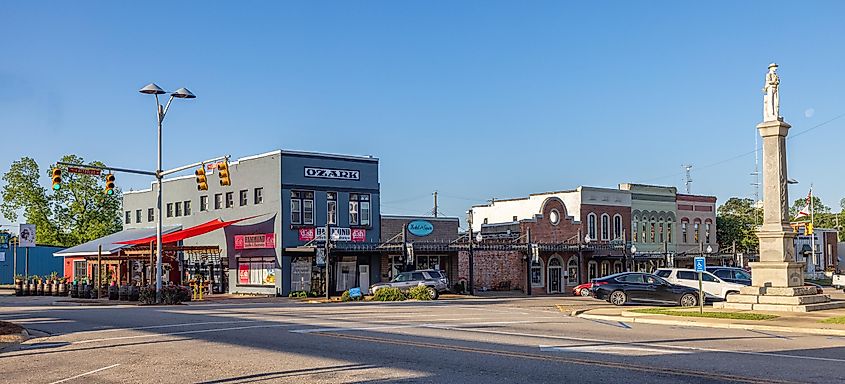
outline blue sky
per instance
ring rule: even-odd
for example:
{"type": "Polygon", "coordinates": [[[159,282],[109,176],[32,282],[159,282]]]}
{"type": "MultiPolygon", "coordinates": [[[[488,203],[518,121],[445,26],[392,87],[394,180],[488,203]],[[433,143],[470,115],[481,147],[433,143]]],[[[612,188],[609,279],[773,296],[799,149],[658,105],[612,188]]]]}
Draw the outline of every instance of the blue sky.
{"type": "MultiPolygon", "coordinates": [[[[0,8],[0,128],[3,134],[0,162],[3,172],[20,156],[33,156],[43,168],[69,152],[117,166],[154,169],[155,129],[153,101],[136,90],[151,81],[169,90],[185,86],[198,95],[196,100],[175,102],[165,122],[165,168],[224,154],[240,157],[280,148],[375,156],[381,159],[383,213],[423,214],[431,209],[431,191],[439,190],[442,213],[459,217],[473,203],[583,185],[614,187],[624,181],[682,186],[681,164],[694,164],[692,193],[716,195],[721,203],[731,196],[751,197],[755,125],[761,120],[762,84],[767,65],[774,60],[780,65],[782,114],[793,126],[789,148],[789,175],[801,183],[791,188],[791,200],[805,195],[810,183],[826,204],[837,208],[845,193],[841,155],[845,117],[822,124],[845,113],[842,37],[844,2],[608,2],[518,1],[205,2],[5,2],[0,8]]],[[[149,187],[147,179],[120,174],[117,183],[124,189],[149,187]]]]}

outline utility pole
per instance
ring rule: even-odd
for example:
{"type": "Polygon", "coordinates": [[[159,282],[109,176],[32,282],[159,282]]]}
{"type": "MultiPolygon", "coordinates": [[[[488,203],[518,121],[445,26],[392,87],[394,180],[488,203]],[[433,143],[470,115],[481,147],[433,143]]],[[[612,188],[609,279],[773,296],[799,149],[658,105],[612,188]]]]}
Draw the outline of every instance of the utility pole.
{"type": "Polygon", "coordinates": [[[434,191],[433,195],[434,197],[434,204],[433,215],[436,219],[438,216],[438,209],[439,211],[438,202],[438,191],[434,191]]]}
{"type": "Polygon", "coordinates": [[[325,246],[324,250],[325,256],[325,290],[326,300],[330,302],[330,271],[331,267],[330,260],[330,242],[330,229],[328,221],[325,228],[325,246]]]}
{"type": "Polygon", "coordinates": [[[530,232],[530,228],[526,228],[526,236],[527,250],[526,267],[527,271],[526,278],[527,276],[526,289],[526,295],[529,296],[531,295],[532,284],[531,283],[531,269],[533,261],[533,246],[531,242],[530,232]]]}

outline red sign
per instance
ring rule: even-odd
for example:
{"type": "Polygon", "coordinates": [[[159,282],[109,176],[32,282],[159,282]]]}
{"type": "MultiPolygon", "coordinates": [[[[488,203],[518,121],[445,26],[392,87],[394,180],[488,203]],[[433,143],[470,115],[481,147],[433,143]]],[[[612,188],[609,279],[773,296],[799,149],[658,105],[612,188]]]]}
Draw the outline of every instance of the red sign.
{"type": "Polygon", "coordinates": [[[354,242],[365,242],[366,240],[366,230],[364,229],[352,229],[351,232],[351,241],[354,242]]]}
{"type": "Polygon", "coordinates": [[[72,167],[68,167],[68,172],[71,173],[90,175],[97,175],[97,176],[101,174],[101,170],[97,169],[84,168],[72,167]]]}
{"type": "Polygon", "coordinates": [[[299,240],[302,241],[310,241],[314,240],[315,236],[315,228],[311,227],[309,228],[299,228],[298,232],[299,234],[299,240]]]}
{"type": "Polygon", "coordinates": [[[239,265],[238,273],[239,283],[242,284],[248,284],[249,282],[249,264],[244,263],[239,265]]]}
{"type": "Polygon", "coordinates": [[[270,233],[266,234],[244,235],[235,235],[235,250],[250,249],[260,249],[275,248],[275,238],[274,233],[270,233]]]}

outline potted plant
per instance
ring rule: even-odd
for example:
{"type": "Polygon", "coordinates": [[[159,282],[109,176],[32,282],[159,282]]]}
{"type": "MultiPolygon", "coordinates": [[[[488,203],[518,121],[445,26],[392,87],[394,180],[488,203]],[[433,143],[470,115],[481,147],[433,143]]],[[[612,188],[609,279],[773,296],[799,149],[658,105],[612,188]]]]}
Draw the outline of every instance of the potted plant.
{"type": "Polygon", "coordinates": [[[86,299],[91,297],[92,287],[88,283],[87,278],[83,278],[82,281],[82,288],[80,291],[79,296],[80,298],[84,298],[86,299]]]}
{"type": "Polygon", "coordinates": [[[39,296],[43,296],[44,294],[44,282],[43,277],[39,276],[36,275],[36,281],[37,281],[36,285],[37,295],[39,296]]]}
{"type": "Polygon", "coordinates": [[[65,277],[60,277],[58,280],[56,295],[62,297],[67,296],[67,278],[65,277]]]}
{"type": "Polygon", "coordinates": [[[47,296],[51,296],[52,294],[53,288],[53,284],[52,275],[48,276],[45,276],[43,282],[44,280],[44,295],[47,296]]]}
{"type": "Polygon", "coordinates": [[[116,282],[112,281],[111,285],[108,288],[108,299],[111,300],[118,300],[119,298],[119,289],[117,285],[116,286],[116,282]]]}
{"type": "Polygon", "coordinates": [[[74,278],[69,290],[70,292],[70,297],[73,298],[78,298],[79,296],[79,289],[80,287],[78,278],[74,278]]]}
{"type": "Polygon", "coordinates": [[[24,279],[23,275],[17,274],[14,277],[15,295],[18,296],[23,296],[24,294],[24,279]]]}

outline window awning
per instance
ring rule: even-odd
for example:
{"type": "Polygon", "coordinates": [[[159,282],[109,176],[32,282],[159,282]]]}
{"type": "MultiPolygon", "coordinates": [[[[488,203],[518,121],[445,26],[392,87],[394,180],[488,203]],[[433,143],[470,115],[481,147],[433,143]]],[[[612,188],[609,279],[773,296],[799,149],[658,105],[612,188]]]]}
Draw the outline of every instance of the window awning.
{"type": "MultiPolygon", "coordinates": [[[[189,238],[205,234],[228,226],[236,223],[256,217],[256,216],[249,217],[230,221],[223,221],[219,218],[196,226],[169,233],[162,236],[162,243],[174,243],[189,238]]],[[[157,240],[155,236],[146,237],[138,239],[119,242],[119,244],[137,245],[154,243],[157,240]]]]}

